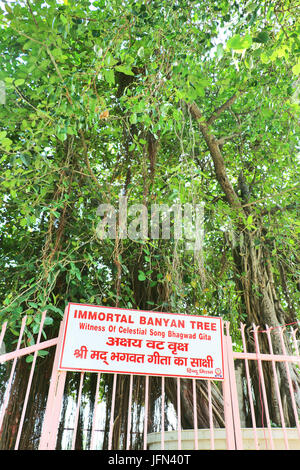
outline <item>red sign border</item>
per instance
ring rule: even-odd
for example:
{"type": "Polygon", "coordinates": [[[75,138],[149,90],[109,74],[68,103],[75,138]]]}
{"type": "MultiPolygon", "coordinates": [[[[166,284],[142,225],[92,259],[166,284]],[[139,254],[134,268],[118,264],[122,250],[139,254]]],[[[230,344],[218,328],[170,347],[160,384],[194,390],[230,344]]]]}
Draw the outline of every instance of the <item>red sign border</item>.
{"type": "Polygon", "coordinates": [[[123,375],[133,375],[152,376],[165,377],[188,378],[193,379],[216,380],[223,381],[225,377],[224,353],[223,330],[223,322],[221,317],[194,315],[189,315],[181,313],[159,312],[148,310],[128,309],[121,307],[117,307],[103,306],[91,304],[85,304],[69,302],[64,317],[64,329],[59,362],[58,369],[63,371],[86,372],[109,373],[123,375]],[[172,374],[168,375],[156,373],[152,373],[132,372],[108,370],[79,368],[62,367],[61,364],[63,356],[68,323],[70,310],[71,305],[102,308],[107,309],[125,310],[127,312],[137,312],[180,316],[196,318],[202,317],[221,321],[220,322],[221,345],[222,363],[222,376],[214,377],[186,375],[180,375],[172,374]]]}

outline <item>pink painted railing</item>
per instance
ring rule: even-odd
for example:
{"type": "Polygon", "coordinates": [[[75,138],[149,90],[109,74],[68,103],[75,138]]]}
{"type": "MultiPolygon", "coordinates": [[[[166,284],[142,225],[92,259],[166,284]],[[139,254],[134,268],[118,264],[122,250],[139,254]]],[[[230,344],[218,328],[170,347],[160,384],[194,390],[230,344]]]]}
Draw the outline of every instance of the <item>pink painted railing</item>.
{"type": "MultiPolygon", "coordinates": [[[[29,396],[38,353],[41,350],[57,345],[58,341],[58,338],[53,339],[42,342],[40,342],[46,316],[46,310],[42,314],[36,345],[21,348],[27,317],[23,317],[17,344],[15,351],[3,354],[0,357],[0,365],[11,360],[12,364],[8,381],[6,385],[6,389],[3,395],[4,397],[3,401],[0,405],[0,432],[1,432],[7,406],[10,396],[11,389],[16,367],[17,360],[21,357],[26,356],[33,353],[33,358],[24,401],[15,444],[15,451],[19,448],[20,439],[23,428],[25,415],[28,403],[29,396]]],[[[2,326],[0,337],[0,348],[3,343],[4,336],[7,328],[7,321],[2,326]]]]}
{"type": "MultiPolygon", "coordinates": [[[[290,341],[291,345],[294,349],[294,355],[288,355],[286,349],[286,344],[284,338],[285,326],[277,327],[268,327],[266,324],[266,330],[261,330],[259,326],[253,325],[252,331],[255,347],[255,353],[247,353],[245,334],[245,325],[241,325],[241,333],[243,344],[243,352],[231,352],[233,359],[241,359],[245,361],[245,367],[249,400],[251,413],[252,425],[254,435],[255,449],[259,449],[257,434],[257,427],[251,390],[251,379],[249,369],[249,361],[256,361],[258,366],[258,376],[261,392],[260,400],[266,419],[270,446],[266,448],[274,450],[275,448],[272,431],[272,425],[269,414],[269,407],[272,406],[268,401],[264,375],[262,365],[264,361],[271,361],[276,395],[281,421],[281,427],[284,439],[285,449],[289,450],[289,445],[287,433],[288,430],[285,421],[282,400],[278,375],[276,369],[276,363],[283,363],[285,367],[291,403],[298,436],[300,450],[300,372],[300,360],[297,336],[298,329],[290,328],[290,341]],[[258,336],[265,334],[267,337],[270,353],[265,355],[260,353],[259,340],[258,336]],[[279,335],[282,352],[284,354],[274,354],[271,337],[271,333],[279,335]],[[293,373],[289,365],[293,363],[297,365],[297,369],[293,373]]],[[[233,407],[238,407],[238,402],[234,400],[233,407]]],[[[227,333],[229,336],[229,324],[227,324],[227,333]]],[[[242,445],[241,439],[238,445],[242,445]]]]}
{"type": "MultiPolygon", "coordinates": [[[[265,361],[271,363],[278,408],[281,420],[281,428],[285,450],[290,448],[289,429],[285,421],[284,404],[281,397],[280,378],[276,370],[276,364],[284,364],[290,395],[290,400],[295,424],[293,429],[296,433],[296,443],[300,443],[299,405],[300,401],[299,376],[295,378],[295,370],[299,375],[300,361],[297,333],[298,329],[289,328],[290,342],[294,354],[287,354],[284,338],[285,327],[276,328],[282,347],[282,354],[273,354],[271,335],[276,329],[267,327],[263,330],[253,324],[252,332],[255,352],[247,352],[245,325],[241,325],[241,341],[243,345],[243,351],[235,351],[232,344],[232,339],[229,333],[230,324],[226,322],[224,340],[225,377],[221,387],[223,396],[226,444],[227,449],[245,449],[245,440],[241,424],[240,403],[236,379],[235,360],[243,361],[245,373],[243,377],[244,384],[247,389],[248,403],[248,414],[251,418],[250,430],[253,436],[253,448],[277,448],[273,436],[274,428],[270,418],[268,398],[263,367],[265,361]],[[257,364],[260,396],[254,398],[252,379],[249,365],[253,360],[257,364]],[[268,354],[260,354],[259,335],[265,334],[270,348],[268,354]],[[267,423],[258,423],[256,416],[257,407],[261,407],[261,413],[267,423]],[[266,444],[262,446],[260,440],[261,430],[266,444]],[[289,365],[294,365],[293,371],[289,365]]],[[[0,408],[0,432],[7,410],[17,359],[32,353],[33,358],[16,439],[14,445],[15,450],[20,447],[31,385],[40,350],[56,347],[46,409],[38,449],[56,449],[59,426],[68,427],[66,423],[61,423],[61,411],[67,374],[72,373],[58,370],[60,349],[63,332],[63,323],[61,324],[58,337],[50,340],[40,341],[47,312],[43,312],[36,344],[28,347],[21,347],[27,318],[23,318],[16,349],[0,355],[0,364],[9,363],[11,368],[0,408]]],[[[148,428],[149,386],[149,376],[144,377],[144,412],[143,423],[138,431],[134,431],[135,419],[133,396],[135,376],[130,374],[127,417],[127,434],[122,448],[130,449],[132,433],[142,433],[142,448],[146,450],[149,446],[148,428]]],[[[94,406],[90,434],[89,449],[101,449],[101,440],[99,436],[103,438],[104,431],[98,421],[105,413],[100,395],[100,385],[101,375],[99,371],[97,378],[94,406]]],[[[72,415],[73,421],[71,425],[72,439],[65,439],[64,447],[74,449],[80,413],[83,403],[85,372],[81,371],[76,403],[72,402],[73,411],[72,415]]],[[[182,427],[181,404],[181,379],[177,377],[177,413],[172,410],[173,425],[177,435],[177,449],[187,448],[182,427]]],[[[212,380],[206,380],[209,424],[208,432],[210,449],[218,448],[216,437],[221,428],[214,428],[212,388],[212,380]]],[[[160,416],[160,449],[166,449],[168,432],[165,428],[165,410],[166,404],[165,377],[160,378],[161,387],[160,408],[156,411],[160,416]]],[[[193,405],[193,441],[188,449],[201,449],[202,445],[199,439],[197,416],[197,394],[196,383],[198,379],[188,379],[192,381],[193,405]]],[[[108,433],[108,449],[112,449],[118,374],[114,374],[111,395],[110,423],[108,433]]],[[[7,324],[2,325],[0,337],[0,347],[5,335],[7,324]]]]}

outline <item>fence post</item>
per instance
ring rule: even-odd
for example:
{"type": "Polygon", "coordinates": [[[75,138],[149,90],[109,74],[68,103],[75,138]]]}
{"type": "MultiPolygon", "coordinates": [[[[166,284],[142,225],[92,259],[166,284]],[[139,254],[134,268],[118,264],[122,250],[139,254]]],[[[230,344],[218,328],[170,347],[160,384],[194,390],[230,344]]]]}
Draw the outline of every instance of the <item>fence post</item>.
{"type": "Polygon", "coordinates": [[[222,384],[223,389],[224,411],[225,422],[226,438],[226,446],[227,450],[235,450],[235,446],[234,429],[232,411],[231,401],[230,380],[228,365],[227,340],[227,336],[224,335],[223,339],[224,341],[224,380],[222,384]]]}
{"type": "MultiPolygon", "coordinates": [[[[234,429],[235,442],[237,450],[243,450],[243,443],[241,429],[240,421],[239,404],[239,400],[237,390],[236,378],[235,373],[233,353],[232,341],[231,337],[228,331],[227,338],[227,357],[228,361],[227,362],[229,374],[230,391],[232,412],[234,429]]],[[[228,328],[229,330],[229,323],[228,328]]]]}
{"type": "Polygon", "coordinates": [[[243,449],[242,437],[240,423],[239,406],[233,357],[232,342],[229,332],[229,322],[226,325],[226,335],[224,335],[224,352],[225,366],[223,387],[224,403],[224,410],[226,431],[227,449],[243,449]]]}
{"type": "Polygon", "coordinates": [[[46,408],[40,441],[39,450],[55,450],[62,403],[63,396],[66,376],[66,371],[59,371],[58,369],[60,353],[64,330],[63,326],[64,322],[61,322],[55,356],[53,366],[46,408]]]}

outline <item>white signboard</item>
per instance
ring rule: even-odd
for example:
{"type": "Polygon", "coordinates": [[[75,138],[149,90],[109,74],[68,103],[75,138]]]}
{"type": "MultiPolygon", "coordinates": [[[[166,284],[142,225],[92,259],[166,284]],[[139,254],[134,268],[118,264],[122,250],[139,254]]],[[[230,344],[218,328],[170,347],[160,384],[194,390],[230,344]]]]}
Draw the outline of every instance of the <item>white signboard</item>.
{"type": "Polygon", "coordinates": [[[59,366],[61,370],[116,373],[184,377],[220,380],[224,379],[223,340],[222,319],[218,317],[198,316],[116,308],[69,303],[65,317],[65,325],[62,348],[59,366]]]}

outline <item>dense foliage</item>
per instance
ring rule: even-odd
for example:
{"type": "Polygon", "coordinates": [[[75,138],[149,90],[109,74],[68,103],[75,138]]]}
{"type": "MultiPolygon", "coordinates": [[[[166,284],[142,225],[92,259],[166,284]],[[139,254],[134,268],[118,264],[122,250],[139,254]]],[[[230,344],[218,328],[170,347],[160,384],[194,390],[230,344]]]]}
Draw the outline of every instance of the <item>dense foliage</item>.
{"type": "MultiPolygon", "coordinates": [[[[297,296],[298,231],[297,206],[299,170],[297,165],[298,145],[297,123],[299,84],[299,46],[296,2],[218,1],[99,1],[50,1],[6,2],[1,19],[1,64],[0,79],[5,85],[5,99],[0,106],[1,224],[0,277],[1,319],[8,319],[12,328],[17,327],[23,314],[28,314],[28,329],[34,332],[39,312],[46,307],[49,313],[48,323],[61,318],[68,301],[201,314],[221,315],[237,324],[249,317],[244,292],[249,281],[252,295],[262,295],[254,277],[248,279],[245,270],[254,268],[235,259],[234,246],[239,246],[242,260],[246,237],[250,236],[254,251],[267,250],[277,299],[283,306],[284,313],[279,322],[295,321],[297,296]],[[204,245],[198,254],[186,249],[185,241],[167,240],[99,240],[97,206],[105,201],[117,208],[120,194],[128,196],[128,204],[205,204],[204,245]]],[[[265,321],[257,310],[254,319],[265,321]]]]}
{"type": "MultiPolygon", "coordinates": [[[[26,337],[30,344],[38,330],[41,311],[47,309],[46,334],[55,335],[67,303],[72,302],[192,314],[221,316],[230,321],[233,336],[241,323],[275,326],[298,322],[299,293],[299,204],[299,31],[297,2],[293,0],[203,0],[198,2],[183,0],[80,0],[19,0],[1,1],[0,28],[0,273],[0,322],[7,320],[12,341],[18,333],[22,316],[27,314],[26,337]],[[139,227],[133,213],[127,220],[145,236],[124,238],[118,229],[116,237],[101,239],[99,229],[103,220],[99,204],[109,204],[118,210],[120,197],[127,198],[128,207],[141,203],[146,210],[146,227],[150,223],[152,206],[204,206],[204,216],[199,235],[200,245],[195,251],[186,236],[178,240],[171,229],[171,238],[154,238],[139,227]]],[[[114,430],[115,442],[125,432],[128,379],[118,380],[116,415],[120,418],[114,430]]],[[[50,360],[36,379],[33,407],[37,422],[41,422],[46,393],[46,377],[50,378],[51,366],[50,360]]],[[[190,385],[184,384],[182,427],[192,426],[192,393],[190,385]]],[[[198,422],[200,427],[206,427],[208,414],[205,384],[197,382],[200,399],[198,422]]],[[[215,425],[222,426],[222,398],[217,387],[213,387],[215,425]]],[[[28,371],[21,362],[15,383],[24,391],[28,371]]],[[[282,392],[288,401],[288,383],[285,370],[279,366],[282,392]]],[[[142,410],[143,385],[140,380],[135,386],[137,409],[142,410]]],[[[175,387],[171,380],[165,383],[168,399],[176,406],[175,387]]],[[[10,402],[11,415],[18,421],[21,407],[19,398],[10,402]]],[[[275,389],[266,365],[266,385],[270,398],[275,389]]],[[[153,378],[151,409],[160,393],[153,378]]],[[[252,370],[253,389],[260,394],[257,371],[252,370]]],[[[25,449],[38,427],[35,422],[24,441],[25,449]]],[[[76,378],[72,378],[66,388],[66,397],[72,395],[76,378]]],[[[273,406],[271,420],[279,424],[278,411],[273,406]]],[[[287,425],[294,426],[294,414],[288,412],[287,425]]],[[[300,389],[296,373],[292,377],[294,390],[300,389]]],[[[13,445],[3,433],[3,449],[13,445]]],[[[277,335],[273,352],[282,352],[277,335]]],[[[111,377],[107,377],[101,388],[111,387],[111,377]]],[[[256,409],[258,422],[263,422],[259,405],[256,409]]],[[[95,388],[95,374],[86,387],[95,388]]],[[[262,343],[261,352],[269,347],[262,343]]],[[[68,407],[65,399],[63,415],[68,407]]]]}

